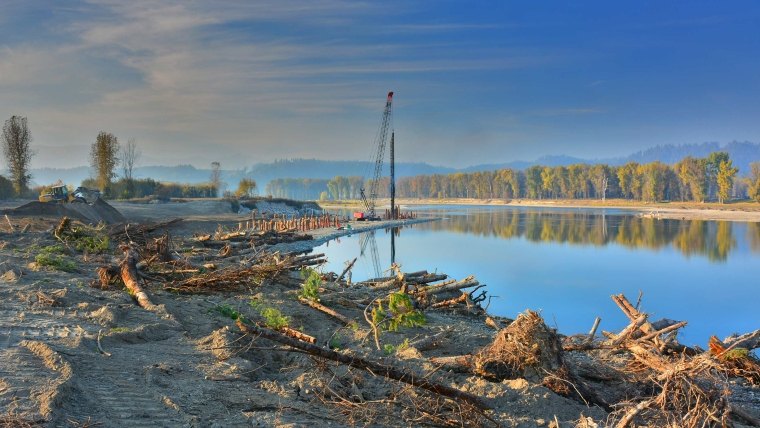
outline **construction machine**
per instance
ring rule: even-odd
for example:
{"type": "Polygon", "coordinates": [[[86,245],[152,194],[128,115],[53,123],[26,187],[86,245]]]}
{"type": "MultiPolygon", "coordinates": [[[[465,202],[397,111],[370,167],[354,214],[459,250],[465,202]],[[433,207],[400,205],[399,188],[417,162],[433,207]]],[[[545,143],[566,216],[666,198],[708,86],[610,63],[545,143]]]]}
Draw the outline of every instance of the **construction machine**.
{"type": "Polygon", "coordinates": [[[69,191],[66,185],[59,182],[49,188],[45,188],[39,196],[39,201],[49,203],[87,203],[100,197],[100,192],[96,190],[92,190],[82,187],[78,187],[72,192],[69,191]]]}
{"type": "MultiPolygon", "coordinates": [[[[354,212],[353,217],[359,221],[375,221],[381,219],[375,212],[375,208],[384,157],[388,136],[388,130],[392,128],[392,100],[394,93],[390,91],[387,96],[386,103],[379,129],[374,142],[375,150],[374,156],[370,164],[374,169],[373,174],[369,183],[369,196],[362,185],[360,193],[365,210],[362,212],[354,212]]],[[[394,189],[393,164],[391,164],[391,193],[394,189]]],[[[393,134],[391,137],[391,144],[393,144],[393,134]]],[[[393,157],[390,161],[393,162],[393,157]]]]}

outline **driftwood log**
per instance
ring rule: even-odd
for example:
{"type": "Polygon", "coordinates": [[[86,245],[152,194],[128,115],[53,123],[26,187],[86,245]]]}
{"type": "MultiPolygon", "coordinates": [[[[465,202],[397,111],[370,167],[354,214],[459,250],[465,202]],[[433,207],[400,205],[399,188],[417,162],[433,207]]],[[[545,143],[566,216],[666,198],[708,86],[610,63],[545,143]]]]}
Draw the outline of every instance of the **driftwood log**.
{"type": "Polygon", "coordinates": [[[137,251],[130,245],[124,245],[120,247],[124,254],[124,259],[120,264],[120,271],[122,280],[130,293],[140,306],[147,310],[154,311],[158,310],[157,306],[153,304],[147,294],[139,284],[138,279],[140,277],[136,266],[139,258],[137,251]]]}
{"type": "Polygon", "coordinates": [[[338,320],[347,325],[355,324],[357,322],[317,302],[307,299],[303,298],[299,298],[299,302],[322,312],[338,320]]]}
{"type": "Polygon", "coordinates": [[[462,400],[482,410],[490,409],[481,398],[463,391],[435,382],[409,371],[397,368],[359,357],[337,352],[291,338],[275,331],[236,320],[237,326],[245,333],[265,338],[303,351],[311,355],[338,362],[349,366],[367,371],[372,374],[392,379],[456,400],[462,400]]]}
{"type": "Polygon", "coordinates": [[[346,267],[339,276],[335,282],[335,283],[339,283],[344,277],[352,268],[357,260],[358,260],[358,257],[355,257],[346,267]]]}

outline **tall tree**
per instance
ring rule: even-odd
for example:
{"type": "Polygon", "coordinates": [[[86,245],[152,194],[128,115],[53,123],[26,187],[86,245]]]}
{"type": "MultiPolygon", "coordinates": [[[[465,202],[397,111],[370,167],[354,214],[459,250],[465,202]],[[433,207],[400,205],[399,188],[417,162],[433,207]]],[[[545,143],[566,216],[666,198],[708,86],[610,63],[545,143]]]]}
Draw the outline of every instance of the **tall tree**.
{"type": "Polygon", "coordinates": [[[137,148],[136,142],[134,138],[130,138],[127,143],[127,144],[121,147],[120,160],[123,172],[123,177],[127,180],[131,181],[133,177],[133,170],[137,162],[141,156],[141,152],[137,148]]]}
{"type": "Polygon", "coordinates": [[[704,202],[707,196],[708,192],[707,165],[707,160],[703,158],[695,158],[688,156],[676,164],[677,173],[682,185],[687,186],[694,201],[704,202]]]}
{"type": "Polygon", "coordinates": [[[748,193],[749,197],[760,203],[760,162],[754,162],[750,164],[750,175],[748,178],[748,193]]]}
{"type": "Polygon", "coordinates": [[[126,189],[127,197],[133,197],[134,193],[133,170],[136,163],[142,154],[137,148],[136,142],[134,138],[130,138],[125,146],[121,148],[120,162],[122,166],[123,173],[123,177],[126,181],[126,189]]]}
{"type": "Polygon", "coordinates": [[[623,198],[634,198],[637,191],[637,185],[640,182],[637,178],[637,173],[639,166],[639,164],[635,162],[630,162],[622,166],[618,167],[617,172],[620,190],[623,198]]]}
{"type": "Polygon", "coordinates": [[[13,116],[5,122],[2,132],[2,137],[3,151],[16,195],[21,196],[23,192],[27,189],[28,183],[31,178],[31,174],[29,174],[29,166],[33,153],[29,147],[31,136],[28,126],[27,117],[13,116]]]}
{"type": "Polygon", "coordinates": [[[119,155],[119,145],[117,137],[110,133],[101,131],[96,138],[96,142],[91,147],[90,157],[91,159],[91,166],[95,173],[95,177],[99,190],[107,195],[110,189],[111,181],[116,175],[114,171],[119,162],[118,153],[119,155]]]}
{"type": "Polygon", "coordinates": [[[211,163],[211,169],[210,180],[209,180],[215,194],[214,196],[218,198],[221,187],[221,167],[219,161],[215,161],[211,163]]]}
{"type": "Polygon", "coordinates": [[[733,186],[733,182],[739,168],[733,167],[732,162],[730,159],[720,161],[716,177],[717,185],[717,193],[719,202],[724,203],[730,197],[730,193],[733,186]]]}
{"type": "Polygon", "coordinates": [[[526,183],[526,197],[534,199],[541,199],[543,183],[542,174],[544,167],[539,165],[535,165],[530,167],[525,171],[526,183]]]}
{"type": "Polygon", "coordinates": [[[711,198],[717,193],[718,187],[717,179],[720,166],[721,163],[729,160],[729,156],[727,152],[713,152],[708,155],[705,161],[706,176],[707,182],[707,198],[711,198]]]}
{"type": "Polygon", "coordinates": [[[661,201],[666,199],[667,174],[669,167],[659,161],[655,161],[642,166],[643,172],[642,200],[653,202],[661,201]]]}
{"type": "Polygon", "coordinates": [[[601,164],[596,164],[591,168],[590,175],[594,187],[595,197],[602,200],[606,200],[607,191],[609,184],[609,178],[612,173],[609,166],[601,164]]]}

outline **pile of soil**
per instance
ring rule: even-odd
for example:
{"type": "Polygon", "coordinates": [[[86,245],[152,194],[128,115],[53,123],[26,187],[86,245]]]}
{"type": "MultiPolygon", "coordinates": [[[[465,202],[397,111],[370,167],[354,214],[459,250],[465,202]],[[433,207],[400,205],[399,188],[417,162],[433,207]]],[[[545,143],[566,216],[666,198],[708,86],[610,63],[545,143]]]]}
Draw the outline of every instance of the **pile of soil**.
{"type": "Polygon", "coordinates": [[[67,217],[79,220],[84,222],[96,224],[101,222],[109,224],[121,223],[127,221],[121,213],[106,202],[101,199],[97,199],[92,204],[82,203],[69,203],[65,204],[55,203],[48,203],[36,201],[30,202],[14,209],[3,210],[3,214],[18,216],[46,216],[67,217]]]}

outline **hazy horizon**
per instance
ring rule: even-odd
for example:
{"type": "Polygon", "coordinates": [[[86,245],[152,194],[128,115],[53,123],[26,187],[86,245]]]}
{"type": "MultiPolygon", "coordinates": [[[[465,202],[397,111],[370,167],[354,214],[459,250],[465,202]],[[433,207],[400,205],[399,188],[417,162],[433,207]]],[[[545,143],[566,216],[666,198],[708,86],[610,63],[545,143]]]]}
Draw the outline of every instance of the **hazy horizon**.
{"type": "Polygon", "coordinates": [[[548,154],[597,159],[621,156],[661,144],[696,144],[707,141],[760,141],[760,108],[753,96],[760,87],[760,41],[756,29],[760,5],[746,0],[728,4],[703,1],[680,3],[644,2],[629,6],[600,1],[540,5],[511,2],[358,2],[343,1],[181,2],[151,1],[135,3],[94,0],[62,3],[7,1],[0,5],[0,120],[15,114],[28,117],[36,154],[31,167],[74,167],[88,164],[89,147],[100,130],[112,132],[123,142],[134,137],[143,155],[139,165],[192,165],[204,169],[214,160],[231,170],[287,158],[369,160],[386,93],[393,89],[398,161],[454,167],[535,159],[548,154]]]}

